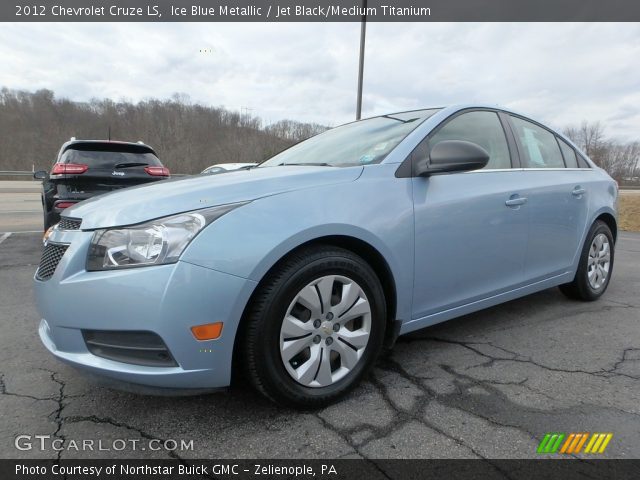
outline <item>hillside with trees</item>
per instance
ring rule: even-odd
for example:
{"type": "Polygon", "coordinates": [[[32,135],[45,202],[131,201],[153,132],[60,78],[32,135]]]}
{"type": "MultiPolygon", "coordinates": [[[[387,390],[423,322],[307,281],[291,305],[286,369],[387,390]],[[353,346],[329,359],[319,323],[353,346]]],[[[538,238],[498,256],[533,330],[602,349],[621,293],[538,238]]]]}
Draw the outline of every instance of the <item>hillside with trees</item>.
{"type": "Polygon", "coordinates": [[[198,173],[210,164],[233,162],[259,162],[295,143],[325,130],[324,126],[285,120],[264,127],[260,118],[241,114],[220,108],[191,103],[185,96],[176,95],[169,100],[146,100],[135,104],[125,101],[117,102],[107,99],[95,99],[88,102],[78,102],[56,97],[51,90],[40,90],[34,93],[3,88],[0,95],[0,170],[14,170],[49,169],[54,161],[60,146],[72,136],[82,139],[107,139],[129,141],[142,141],[152,146],[164,164],[174,173],[198,173]]]}
{"type": "MultiPolygon", "coordinates": [[[[154,148],[165,165],[174,173],[197,173],[211,164],[233,162],[259,162],[295,143],[325,130],[325,126],[286,120],[265,126],[260,118],[220,108],[193,103],[185,95],[175,95],[169,100],[150,99],[135,103],[105,99],[94,99],[88,102],[78,102],[56,97],[50,89],[33,92],[19,91],[2,88],[0,95],[0,170],[16,170],[49,169],[61,145],[72,136],[82,139],[107,139],[133,141],[141,140],[154,148]]],[[[640,183],[640,142],[622,142],[606,137],[604,126],[599,122],[583,122],[580,126],[566,128],[565,133],[593,160],[621,183],[640,183]]]]}

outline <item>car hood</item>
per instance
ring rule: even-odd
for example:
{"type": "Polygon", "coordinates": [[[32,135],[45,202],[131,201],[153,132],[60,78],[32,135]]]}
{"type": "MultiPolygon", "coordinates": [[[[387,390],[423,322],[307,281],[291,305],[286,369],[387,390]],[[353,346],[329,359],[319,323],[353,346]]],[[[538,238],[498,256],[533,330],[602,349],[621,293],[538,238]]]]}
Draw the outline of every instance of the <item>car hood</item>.
{"type": "Polygon", "coordinates": [[[84,201],[65,210],[62,215],[82,219],[82,230],[134,224],[182,212],[219,205],[252,200],[285,192],[339,183],[351,182],[358,179],[364,167],[351,167],[345,168],[306,166],[280,166],[278,167],[264,167],[213,175],[206,175],[172,179],[133,187],[98,196],[84,201]]]}

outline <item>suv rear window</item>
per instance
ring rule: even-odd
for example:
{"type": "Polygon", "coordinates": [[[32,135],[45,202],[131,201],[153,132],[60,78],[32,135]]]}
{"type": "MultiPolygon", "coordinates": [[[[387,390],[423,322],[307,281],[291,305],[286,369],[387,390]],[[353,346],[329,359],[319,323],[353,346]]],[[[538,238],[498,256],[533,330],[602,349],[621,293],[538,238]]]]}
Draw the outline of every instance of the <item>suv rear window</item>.
{"type": "Polygon", "coordinates": [[[160,161],[150,148],[145,146],[129,145],[123,145],[115,143],[109,144],[78,144],[70,145],[62,154],[58,163],[72,163],[85,164],[92,168],[100,168],[111,169],[120,164],[143,163],[150,166],[162,166],[160,161]]]}

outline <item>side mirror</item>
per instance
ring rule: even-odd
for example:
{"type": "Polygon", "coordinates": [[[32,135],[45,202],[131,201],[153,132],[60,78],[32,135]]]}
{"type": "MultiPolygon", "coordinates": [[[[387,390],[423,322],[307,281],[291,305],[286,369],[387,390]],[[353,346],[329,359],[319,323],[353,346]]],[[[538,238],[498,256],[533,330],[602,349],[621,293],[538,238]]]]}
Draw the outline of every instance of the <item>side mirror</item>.
{"type": "Polygon", "coordinates": [[[47,179],[48,175],[47,171],[41,170],[33,173],[33,178],[37,180],[43,180],[47,179]]]}
{"type": "Polygon", "coordinates": [[[441,173],[469,171],[484,168],[487,164],[489,160],[489,154],[484,148],[472,142],[457,140],[448,140],[439,142],[432,148],[428,160],[427,158],[419,160],[416,165],[416,174],[419,176],[428,176],[441,173]]]}

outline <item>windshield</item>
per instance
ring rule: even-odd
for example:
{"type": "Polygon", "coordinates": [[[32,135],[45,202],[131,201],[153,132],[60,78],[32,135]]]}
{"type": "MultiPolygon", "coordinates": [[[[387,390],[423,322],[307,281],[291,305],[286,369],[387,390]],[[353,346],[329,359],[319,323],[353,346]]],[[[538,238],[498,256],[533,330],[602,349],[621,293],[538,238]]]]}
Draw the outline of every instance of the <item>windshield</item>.
{"type": "Polygon", "coordinates": [[[262,163],[259,167],[268,167],[284,165],[323,165],[337,167],[341,167],[379,163],[412,131],[421,123],[440,109],[429,109],[382,116],[368,119],[347,124],[327,131],[295,145],[262,163]]]}

